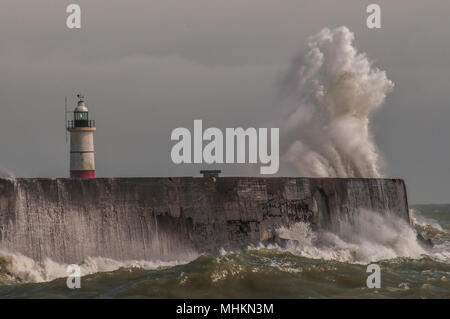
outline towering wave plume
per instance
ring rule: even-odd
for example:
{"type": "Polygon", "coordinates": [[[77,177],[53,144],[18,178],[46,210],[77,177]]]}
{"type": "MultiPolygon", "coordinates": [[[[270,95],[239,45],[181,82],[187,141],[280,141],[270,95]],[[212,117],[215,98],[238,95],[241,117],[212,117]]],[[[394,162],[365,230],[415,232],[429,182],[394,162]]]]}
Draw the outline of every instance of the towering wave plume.
{"type": "Polygon", "coordinates": [[[285,130],[283,141],[287,147],[282,160],[295,166],[301,175],[315,177],[382,177],[381,168],[382,161],[370,131],[370,115],[384,103],[386,95],[393,89],[394,83],[388,79],[385,72],[374,67],[364,53],[359,53],[353,45],[354,34],[344,26],[331,30],[326,28],[309,39],[306,51],[295,59],[289,71],[282,82],[282,92],[286,99],[285,112],[283,123],[285,130]]]}

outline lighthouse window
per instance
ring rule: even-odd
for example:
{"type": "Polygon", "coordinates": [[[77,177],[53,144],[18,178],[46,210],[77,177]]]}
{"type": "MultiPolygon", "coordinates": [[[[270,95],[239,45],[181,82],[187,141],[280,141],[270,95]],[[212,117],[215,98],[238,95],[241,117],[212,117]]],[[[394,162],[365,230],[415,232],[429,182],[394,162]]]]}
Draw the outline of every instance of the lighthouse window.
{"type": "Polygon", "coordinates": [[[78,120],[87,120],[87,113],[83,112],[84,113],[80,112],[76,112],[78,113],[75,113],[75,119],[78,120]]]}

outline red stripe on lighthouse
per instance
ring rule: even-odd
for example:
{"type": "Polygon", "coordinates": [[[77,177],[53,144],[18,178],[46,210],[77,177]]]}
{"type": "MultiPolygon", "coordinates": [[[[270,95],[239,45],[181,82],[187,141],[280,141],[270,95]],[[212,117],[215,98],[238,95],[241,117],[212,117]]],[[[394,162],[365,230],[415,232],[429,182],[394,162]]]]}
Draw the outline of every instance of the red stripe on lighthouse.
{"type": "Polygon", "coordinates": [[[70,171],[70,177],[73,178],[95,178],[95,170],[90,170],[86,171],[70,171]]]}

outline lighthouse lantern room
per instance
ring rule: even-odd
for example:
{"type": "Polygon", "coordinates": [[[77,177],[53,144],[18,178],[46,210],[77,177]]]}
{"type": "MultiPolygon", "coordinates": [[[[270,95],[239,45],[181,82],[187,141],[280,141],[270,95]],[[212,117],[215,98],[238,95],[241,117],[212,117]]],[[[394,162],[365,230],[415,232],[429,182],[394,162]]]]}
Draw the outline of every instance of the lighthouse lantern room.
{"type": "Polygon", "coordinates": [[[89,119],[89,112],[84,100],[84,96],[77,94],[78,100],[77,106],[73,113],[73,120],[69,120],[67,124],[67,129],[70,133],[70,178],[95,178],[94,140],[95,124],[94,120],[89,119]]]}

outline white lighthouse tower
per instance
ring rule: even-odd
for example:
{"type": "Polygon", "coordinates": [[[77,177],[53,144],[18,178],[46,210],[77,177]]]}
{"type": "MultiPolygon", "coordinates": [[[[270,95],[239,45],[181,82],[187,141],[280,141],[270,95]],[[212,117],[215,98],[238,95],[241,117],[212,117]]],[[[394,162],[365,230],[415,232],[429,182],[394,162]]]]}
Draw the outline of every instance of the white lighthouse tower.
{"type": "Polygon", "coordinates": [[[78,94],[77,96],[79,100],[73,114],[73,120],[68,121],[67,129],[70,133],[70,178],[95,178],[94,140],[95,121],[89,119],[89,112],[84,100],[84,96],[78,94]]]}

